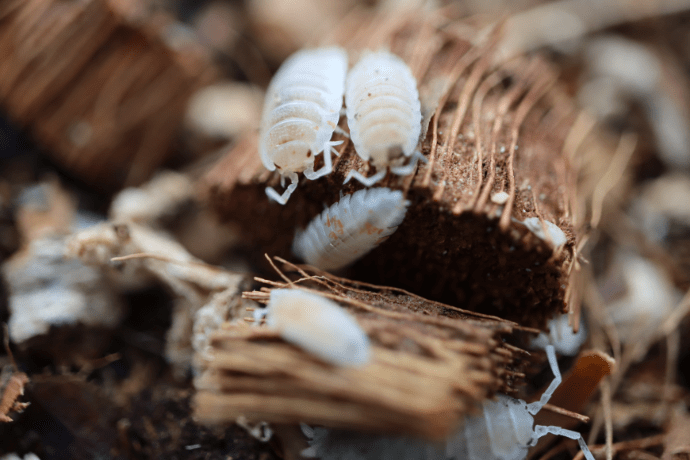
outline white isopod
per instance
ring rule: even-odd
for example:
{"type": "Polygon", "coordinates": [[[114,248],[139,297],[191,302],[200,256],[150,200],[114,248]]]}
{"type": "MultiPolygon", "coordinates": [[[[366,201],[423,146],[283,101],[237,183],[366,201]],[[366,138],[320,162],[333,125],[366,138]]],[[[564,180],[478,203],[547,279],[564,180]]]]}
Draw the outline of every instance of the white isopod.
{"type": "Polygon", "coordinates": [[[587,460],[594,460],[581,434],[577,432],[554,426],[534,425],[534,417],[548,401],[562,380],[553,345],[546,345],[546,351],[554,379],[538,401],[529,404],[522,400],[499,394],[496,400],[484,401],[482,414],[466,418],[463,428],[447,443],[446,453],[449,457],[488,460],[521,460],[526,458],[529,447],[536,445],[538,439],[549,433],[563,436],[577,440],[587,460]]]}
{"type": "Polygon", "coordinates": [[[418,159],[427,161],[416,148],[421,134],[421,106],[416,81],[409,68],[401,58],[388,52],[369,52],[349,72],[346,85],[346,110],[351,139],[358,155],[365,161],[371,161],[379,172],[368,178],[353,169],[345,178],[346,183],[353,177],[369,187],[385,176],[388,166],[394,174],[407,175],[413,172],[418,159]],[[405,160],[409,160],[407,165],[402,164],[405,160]]]}
{"type": "Polygon", "coordinates": [[[286,60],[271,81],[266,94],[259,136],[259,152],[264,166],[271,171],[278,169],[281,175],[281,186],[287,176],[292,182],[281,196],[273,188],[267,187],[266,194],[280,204],[285,204],[297,186],[298,178],[297,173],[303,172],[308,179],[313,180],[330,173],[332,169],[331,156],[332,147],[340,143],[330,141],[339,119],[342,105],[347,64],[347,55],[343,49],[334,47],[298,51],[286,60]],[[314,172],[315,156],[323,152],[324,167],[314,172]]]}
{"type": "Polygon", "coordinates": [[[550,433],[578,440],[580,446],[587,460],[595,460],[580,433],[553,426],[534,425],[533,417],[546,404],[561,381],[561,376],[559,371],[553,346],[549,345],[546,350],[550,365],[555,377],[550,385],[539,401],[529,404],[522,400],[499,394],[495,401],[485,401],[481,414],[466,418],[463,425],[444,442],[425,442],[419,439],[403,437],[381,436],[321,428],[304,430],[309,439],[310,447],[302,452],[303,456],[319,458],[323,460],[372,460],[377,459],[438,460],[522,460],[526,458],[529,447],[534,446],[539,438],[550,433]]]}
{"type": "Polygon", "coordinates": [[[395,232],[405,216],[409,203],[400,191],[387,188],[361,189],[343,198],[325,210],[310,222],[305,231],[297,231],[293,244],[293,252],[309,264],[325,270],[335,270],[348,265],[368,253],[395,232]]]}
{"type": "Polygon", "coordinates": [[[551,319],[548,324],[549,330],[548,334],[543,332],[530,341],[530,347],[538,349],[544,349],[549,344],[553,345],[555,349],[560,355],[573,356],[577,355],[581,347],[587,339],[587,330],[583,319],[581,318],[578,332],[575,334],[569,324],[569,315],[566,313],[551,319]]]}
{"type": "Polygon", "coordinates": [[[278,330],[283,339],[298,346],[320,358],[335,365],[346,366],[363,366],[370,360],[370,346],[368,337],[352,316],[336,303],[322,296],[297,289],[275,289],[271,291],[270,298],[265,314],[267,326],[278,330]]]}

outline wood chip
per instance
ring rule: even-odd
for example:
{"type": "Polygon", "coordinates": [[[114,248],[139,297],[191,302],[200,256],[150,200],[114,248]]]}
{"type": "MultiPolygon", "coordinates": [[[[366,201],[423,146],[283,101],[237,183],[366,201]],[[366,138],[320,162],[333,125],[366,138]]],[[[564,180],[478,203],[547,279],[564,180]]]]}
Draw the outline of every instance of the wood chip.
{"type": "MultiPolygon", "coordinates": [[[[410,15],[390,23],[374,17],[379,27],[374,35],[349,31],[340,35],[356,38],[342,42],[355,62],[363,49],[386,46],[409,62],[416,75],[422,101],[433,101],[421,112],[434,114],[420,148],[429,161],[408,178],[390,174],[376,185],[403,190],[411,203],[406,217],[395,234],[351,268],[359,279],[409,289],[428,298],[509,319],[531,327],[543,327],[548,317],[567,308],[575,252],[582,235],[581,220],[575,220],[577,170],[569,160],[566,142],[577,114],[572,100],[555,84],[556,73],[540,58],[518,58],[499,68],[490,67],[497,32],[475,45],[439,25],[460,23],[452,18],[439,18],[437,13],[417,17],[410,15]],[[533,218],[545,228],[552,223],[563,235],[565,245],[555,249],[521,222],[533,218]],[[428,50],[427,59],[421,59],[418,50],[428,50]]],[[[326,206],[338,200],[341,193],[350,193],[362,187],[353,181],[343,186],[344,177],[354,168],[366,175],[374,174],[357,156],[349,139],[335,135],[344,142],[331,174],[316,181],[303,180],[285,207],[269,200],[264,193],[265,186],[280,187],[278,174],[267,171],[260,162],[254,134],[237,144],[206,176],[206,188],[217,213],[227,222],[239,225],[246,243],[267,252],[288,257],[296,228],[302,228],[326,206]]],[[[370,23],[364,20],[357,30],[364,31],[370,23]]]]}
{"type": "Polygon", "coordinates": [[[99,0],[68,2],[53,0],[11,2],[1,10],[0,35],[0,98],[9,115],[29,130],[61,167],[101,190],[143,182],[171,153],[173,141],[182,124],[187,101],[194,91],[214,78],[216,72],[200,46],[175,42],[175,23],[160,13],[151,14],[138,2],[99,0]]]}
{"type": "Polygon", "coordinates": [[[210,351],[196,354],[197,366],[205,370],[196,380],[195,412],[198,418],[207,422],[230,422],[240,416],[272,423],[311,423],[350,429],[407,434],[439,439],[451,432],[463,415],[477,410],[481,402],[498,391],[507,392],[521,374],[515,373],[517,349],[505,346],[501,339],[514,328],[511,323],[466,312],[393,289],[365,286],[323,273],[301,271],[302,278],[297,282],[271,283],[272,287],[245,293],[245,297],[264,303],[268,301],[271,289],[296,288],[319,294],[337,302],[351,314],[368,335],[372,345],[371,361],[363,367],[340,367],[329,364],[282,340],[279,334],[265,326],[253,327],[241,321],[227,323],[210,337],[210,351]]]}

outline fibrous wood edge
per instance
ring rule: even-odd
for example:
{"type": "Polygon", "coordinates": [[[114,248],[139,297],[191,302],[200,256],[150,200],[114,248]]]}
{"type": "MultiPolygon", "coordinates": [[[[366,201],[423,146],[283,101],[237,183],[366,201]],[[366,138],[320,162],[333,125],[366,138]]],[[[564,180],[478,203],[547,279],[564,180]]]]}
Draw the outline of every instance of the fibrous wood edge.
{"type": "Polygon", "coordinates": [[[52,0],[4,1],[0,15],[0,102],[11,118],[29,130],[60,166],[89,184],[105,190],[124,185],[135,185],[145,180],[172,152],[172,144],[181,126],[187,101],[195,90],[215,77],[216,72],[202,48],[194,45],[177,46],[167,39],[174,31],[172,20],[159,13],[151,13],[141,3],[128,1],[94,0],[67,2],[52,0]]]}
{"type": "MultiPolygon", "coordinates": [[[[408,289],[429,298],[513,320],[527,326],[544,327],[546,319],[558,311],[580,308],[577,304],[568,305],[572,270],[584,226],[578,218],[577,168],[572,160],[580,144],[567,143],[577,115],[572,99],[557,86],[557,74],[538,56],[516,58],[495,68],[492,61],[500,26],[481,39],[476,27],[440,12],[414,16],[350,20],[331,40],[347,47],[353,64],[364,49],[388,47],[407,61],[418,79],[424,119],[430,123],[420,147],[429,163],[419,165],[413,176],[401,177],[390,174],[376,185],[403,190],[411,203],[406,218],[393,236],[351,268],[350,277],[408,289]],[[567,238],[565,245],[555,249],[520,223],[530,217],[556,224],[567,238]],[[504,203],[493,195],[504,191],[508,196],[504,203]]],[[[303,180],[285,207],[268,200],[263,191],[266,185],[280,188],[278,175],[264,169],[257,154],[255,133],[250,135],[231,149],[206,177],[206,185],[212,204],[223,220],[240,224],[247,244],[287,257],[296,228],[304,228],[324,207],[338,200],[341,192],[350,193],[362,187],[354,181],[342,186],[344,178],[352,168],[371,176],[348,140],[339,147],[333,173],[316,181],[303,180]]]]}
{"type": "Polygon", "coordinates": [[[196,355],[197,367],[203,371],[196,380],[195,415],[201,420],[213,423],[233,421],[241,415],[251,419],[277,423],[309,423],[358,430],[407,434],[440,439],[455,428],[464,415],[476,411],[482,402],[498,391],[507,392],[523,374],[516,372],[519,350],[501,341],[516,326],[505,321],[479,316],[393,289],[366,286],[307,268],[294,282],[269,282],[270,288],[245,293],[244,297],[263,303],[268,301],[271,289],[294,288],[316,293],[336,301],[352,315],[370,338],[372,350],[370,363],[358,368],[333,366],[282,340],[279,334],[265,326],[249,326],[242,321],[227,323],[211,336],[209,349],[196,355]]]}

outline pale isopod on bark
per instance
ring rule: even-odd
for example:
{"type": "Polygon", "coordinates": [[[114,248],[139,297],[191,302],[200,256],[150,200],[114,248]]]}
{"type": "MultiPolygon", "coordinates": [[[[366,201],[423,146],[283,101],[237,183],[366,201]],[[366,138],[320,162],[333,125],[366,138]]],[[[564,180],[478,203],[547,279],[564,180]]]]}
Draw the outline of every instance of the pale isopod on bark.
{"type": "Polygon", "coordinates": [[[496,400],[484,402],[481,414],[466,418],[463,424],[446,441],[432,442],[408,437],[359,433],[333,429],[304,427],[305,434],[309,439],[310,447],[301,452],[304,457],[316,457],[322,460],[378,460],[382,459],[429,460],[525,460],[529,447],[535,445],[538,439],[549,433],[563,436],[577,440],[587,460],[595,460],[580,433],[554,426],[534,425],[534,416],[546,404],[561,381],[554,348],[548,344],[546,350],[550,365],[555,377],[539,401],[529,404],[522,400],[499,394],[496,400]]]}
{"type": "Polygon", "coordinates": [[[388,166],[394,174],[407,175],[413,172],[418,159],[426,161],[423,155],[416,149],[421,133],[421,106],[415,78],[409,68],[401,58],[388,52],[381,51],[375,53],[369,52],[351,69],[348,75],[345,94],[347,118],[351,138],[357,153],[364,161],[370,161],[378,169],[377,173],[368,178],[353,169],[345,178],[346,183],[353,177],[368,187],[384,177],[388,166]]]}
{"type": "Polygon", "coordinates": [[[346,266],[368,253],[395,232],[405,216],[409,203],[400,191],[387,188],[375,188],[371,189],[363,189],[342,198],[313,219],[304,231],[298,230],[293,242],[293,252],[309,264],[325,270],[335,270],[346,266]]]}
{"type": "Polygon", "coordinates": [[[271,187],[265,188],[268,197],[284,205],[297,186],[299,172],[303,172],[308,179],[313,180],[330,173],[332,169],[331,154],[333,147],[341,142],[332,142],[331,138],[339,120],[342,105],[347,64],[347,54],[342,48],[332,47],[298,51],[286,60],[271,81],[266,94],[259,136],[259,153],[264,166],[271,171],[278,169],[281,175],[281,186],[288,177],[291,183],[281,196],[271,187]],[[315,156],[323,152],[324,167],[314,172],[315,156]]]}
{"type": "Polygon", "coordinates": [[[270,298],[265,314],[267,326],[278,330],[283,339],[332,364],[343,366],[362,366],[370,360],[370,346],[368,337],[352,316],[336,303],[322,296],[297,289],[275,289],[271,291],[270,298]]]}
{"type": "Polygon", "coordinates": [[[538,439],[549,433],[577,440],[587,460],[594,460],[581,434],[577,432],[554,426],[534,425],[534,417],[548,401],[562,380],[553,345],[546,345],[546,351],[550,367],[554,375],[554,379],[538,401],[529,404],[522,400],[499,394],[496,400],[486,400],[481,414],[466,418],[464,425],[448,443],[446,452],[449,457],[464,458],[471,460],[522,460],[526,458],[529,447],[536,445],[538,439]]]}

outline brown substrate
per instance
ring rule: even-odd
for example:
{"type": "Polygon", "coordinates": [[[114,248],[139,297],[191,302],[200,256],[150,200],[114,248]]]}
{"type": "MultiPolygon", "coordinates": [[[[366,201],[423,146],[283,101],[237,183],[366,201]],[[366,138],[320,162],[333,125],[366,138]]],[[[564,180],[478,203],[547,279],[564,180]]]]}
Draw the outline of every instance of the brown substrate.
{"type": "Polygon", "coordinates": [[[215,71],[200,48],[189,44],[173,44],[175,29],[169,18],[149,13],[141,3],[104,0],[69,2],[51,0],[23,1],[8,0],[0,8],[0,102],[9,115],[30,131],[60,166],[85,182],[104,190],[143,182],[171,153],[173,142],[181,126],[187,101],[193,92],[213,77],[215,71]]]}
{"type": "MultiPolygon", "coordinates": [[[[454,429],[464,415],[478,410],[482,401],[499,391],[509,393],[516,380],[524,375],[514,371],[523,351],[503,343],[502,339],[517,326],[499,319],[480,316],[394,289],[356,283],[321,272],[301,272],[297,288],[322,295],[336,301],[355,318],[372,343],[369,362],[362,367],[339,366],[326,362],[283,340],[277,331],[261,326],[252,328],[241,320],[225,324],[210,336],[210,349],[196,355],[197,364],[203,371],[196,381],[195,411],[199,419],[209,422],[229,422],[242,415],[254,420],[292,424],[302,422],[358,430],[399,433],[440,439],[454,429]]],[[[270,299],[270,289],[245,293],[245,297],[265,303],[270,299]]],[[[270,282],[272,289],[295,288],[296,284],[270,282]]]]}
{"type": "MultiPolygon", "coordinates": [[[[543,327],[547,318],[567,307],[572,259],[582,232],[575,220],[577,171],[570,161],[577,146],[566,142],[576,115],[573,101],[555,85],[556,73],[537,57],[516,59],[497,67],[493,63],[493,35],[474,47],[447,24],[439,27],[433,15],[422,23],[419,18],[403,18],[392,24],[389,32],[373,34],[367,43],[356,38],[348,42],[352,63],[359,57],[359,49],[376,49],[383,43],[405,59],[418,77],[423,116],[430,122],[420,150],[429,161],[408,178],[390,175],[375,185],[404,190],[411,205],[396,234],[352,267],[348,274],[351,278],[401,287],[436,300],[517,321],[526,326],[543,327]],[[531,217],[557,224],[567,238],[567,243],[556,251],[518,222],[531,217]]],[[[264,170],[256,148],[256,133],[239,143],[209,174],[206,182],[214,207],[223,220],[240,226],[247,245],[256,253],[268,253],[290,257],[290,247],[296,228],[303,227],[324,208],[336,201],[341,193],[352,193],[362,185],[342,182],[352,167],[369,176],[373,173],[356,155],[350,141],[338,148],[342,154],[334,160],[334,173],[315,181],[303,179],[285,207],[268,200],[263,189],[268,185],[281,189],[278,175],[264,170]]]]}

